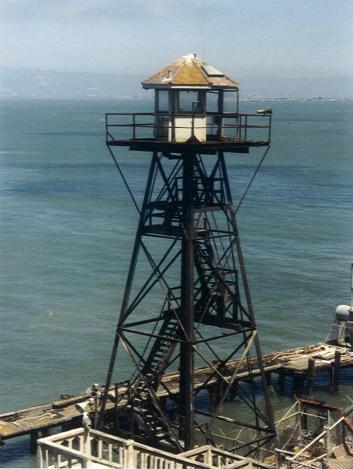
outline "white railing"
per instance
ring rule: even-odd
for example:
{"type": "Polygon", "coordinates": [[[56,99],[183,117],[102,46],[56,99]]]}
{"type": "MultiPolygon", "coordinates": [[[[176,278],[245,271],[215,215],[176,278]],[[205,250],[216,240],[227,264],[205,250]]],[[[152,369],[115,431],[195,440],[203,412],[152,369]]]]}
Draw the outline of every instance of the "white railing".
{"type": "Polygon", "coordinates": [[[206,445],[180,454],[180,455],[189,459],[196,460],[205,464],[210,468],[234,469],[237,468],[266,469],[270,467],[270,466],[236,454],[208,445],[206,445]]]}
{"type": "Polygon", "coordinates": [[[216,468],[231,469],[240,468],[247,469],[268,468],[269,466],[251,460],[210,446],[206,446],[184,453],[177,455],[138,443],[133,440],[129,440],[106,434],[96,430],[79,428],[38,440],[38,450],[39,466],[46,469],[57,468],[105,468],[103,467],[126,469],[205,469],[216,468]]]}
{"type": "Polygon", "coordinates": [[[80,428],[38,440],[38,454],[40,467],[44,468],[69,467],[73,467],[84,468],[94,466],[94,463],[98,463],[104,466],[122,468],[124,467],[124,440],[93,430],[87,430],[80,428]]]}

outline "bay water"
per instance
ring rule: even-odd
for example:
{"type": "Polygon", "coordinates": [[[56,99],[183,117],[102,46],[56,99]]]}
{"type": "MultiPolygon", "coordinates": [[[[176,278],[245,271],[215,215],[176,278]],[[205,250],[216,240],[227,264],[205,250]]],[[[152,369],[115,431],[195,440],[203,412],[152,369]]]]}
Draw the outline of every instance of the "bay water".
{"type": "MultiPolygon", "coordinates": [[[[13,99],[0,102],[0,413],[56,399],[63,393],[81,392],[94,382],[104,383],[137,222],[137,214],[105,147],[105,112],[143,112],[153,109],[149,100],[29,100],[13,99]]],[[[325,339],[332,321],[336,304],[350,302],[350,265],[353,259],[353,101],[278,101],[264,103],[273,107],[273,145],[239,212],[238,221],[262,347],[265,352],[314,343],[325,339]]],[[[118,159],[138,201],[142,199],[151,154],[118,149],[118,159]]],[[[227,161],[235,203],[241,196],[262,154],[258,149],[247,155],[227,155],[227,161]]],[[[35,458],[28,456],[28,440],[21,438],[0,449],[0,467],[35,467],[35,458]]],[[[264,102],[241,102],[241,110],[246,113],[263,107],[264,102]]],[[[340,402],[345,403],[353,392],[347,376],[347,385],[341,387],[340,402]]]]}

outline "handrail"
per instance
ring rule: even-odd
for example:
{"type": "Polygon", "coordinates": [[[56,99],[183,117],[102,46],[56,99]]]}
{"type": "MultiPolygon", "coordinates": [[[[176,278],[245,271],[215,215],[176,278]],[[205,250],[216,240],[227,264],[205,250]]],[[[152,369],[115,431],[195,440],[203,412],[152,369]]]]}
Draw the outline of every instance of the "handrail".
{"type": "Polygon", "coordinates": [[[279,420],[275,421],[276,426],[286,419],[290,417],[288,417],[290,413],[290,412],[298,406],[298,401],[296,401],[285,413],[279,420]]]}
{"type": "Polygon", "coordinates": [[[328,430],[329,431],[333,430],[339,424],[343,421],[344,421],[345,417],[343,416],[335,422],[332,426],[328,427],[322,432],[313,440],[307,445],[304,447],[289,460],[292,462],[294,461],[306,451],[315,443],[325,436],[328,430]]]}
{"type": "MultiPolygon", "coordinates": [[[[125,440],[121,438],[113,436],[108,436],[101,432],[91,429],[87,435],[88,440],[95,436],[103,440],[107,441],[111,440],[111,444],[119,442],[125,453],[123,457],[124,460],[135,457],[138,452],[157,458],[163,457],[169,461],[179,465],[183,463],[185,467],[192,469],[209,469],[209,465],[161,450],[138,443],[133,440],[125,440]]],[[[112,467],[121,468],[125,464],[119,464],[104,458],[98,458],[90,454],[85,454],[82,449],[79,451],[62,445],[59,441],[63,442],[69,438],[72,438],[84,436],[85,430],[81,428],[76,430],[65,432],[62,434],[55,435],[38,440],[39,447],[41,452],[49,449],[56,453],[59,452],[68,456],[71,456],[84,462],[93,461],[103,464],[106,462],[112,467]]]]}
{"type": "Polygon", "coordinates": [[[319,414],[308,413],[310,412],[297,411],[287,416],[283,417],[279,420],[274,423],[277,425],[278,425],[284,422],[284,421],[297,416],[307,416],[323,420],[326,420],[326,417],[318,415],[319,414]]]}
{"type": "Polygon", "coordinates": [[[39,455],[41,459],[41,467],[47,467],[53,457],[56,467],[70,467],[64,464],[70,464],[72,459],[77,459],[82,467],[87,467],[91,461],[110,467],[120,469],[135,466],[136,461],[142,457],[141,461],[149,462],[149,468],[163,467],[159,464],[164,461],[169,469],[176,469],[181,467],[189,469],[207,469],[218,466],[212,464],[212,457],[225,458],[225,464],[229,469],[244,468],[269,468],[266,464],[216,448],[206,446],[179,454],[174,454],[130,440],[103,433],[97,430],[81,428],[39,439],[39,455]],[[66,446],[67,442],[79,437],[79,450],[66,446]],[[208,457],[203,461],[192,460],[192,456],[208,453],[208,457]],[[108,445],[109,458],[105,457],[102,452],[102,442],[108,445]],[[91,453],[92,447],[98,447],[98,453],[94,457],[91,453]],[[113,461],[111,456],[114,450],[119,457],[113,461]],[[61,460],[61,455],[65,457],[61,460]],[[97,446],[92,443],[96,442],[97,446]]]}
{"type": "MultiPolygon", "coordinates": [[[[316,469],[317,469],[317,465],[314,466],[310,463],[314,461],[313,459],[308,462],[301,461],[299,462],[295,462],[295,464],[299,464],[300,465],[299,468],[316,469]]],[[[328,455],[325,453],[314,459],[317,461],[319,461],[328,455]]],[[[290,460],[287,461],[291,464],[293,462],[290,460]]],[[[291,468],[292,466],[290,465],[289,467],[291,468]]]]}
{"type": "Polygon", "coordinates": [[[245,113],[213,112],[198,113],[192,112],[177,113],[159,112],[136,112],[132,113],[118,112],[112,112],[105,115],[106,131],[106,142],[112,142],[122,140],[130,140],[135,141],[147,139],[152,139],[156,141],[169,141],[174,142],[176,138],[180,140],[180,135],[176,137],[176,131],[180,131],[183,136],[186,134],[185,141],[188,139],[187,134],[191,137],[195,136],[197,139],[199,132],[207,134],[210,133],[210,139],[219,141],[225,138],[230,138],[245,141],[253,139],[260,142],[269,144],[271,133],[271,115],[267,114],[245,113]],[[267,130],[261,139],[247,134],[253,129],[267,130]],[[125,135],[114,135],[114,129],[131,129],[131,133],[128,137],[125,135]],[[142,129],[150,129],[150,131],[157,130],[148,137],[137,133],[142,129]],[[154,120],[147,119],[149,116],[154,120]]]}
{"type": "MultiPolygon", "coordinates": [[[[124,124],[108,124],[108,128],[111,127],[128,127],[135,128],[139,127],[143,128],[143,127],[147,128],[151,127],[152,128],[156,127],[156,125],[153,121],[153,123],[138,123],[132,124],[134,123],[124,124]]],[[[240,124],[236,124],[232,125],[230,124],[226,124],[221,127],[226,128],[242,128],[246,129],[253,128],[261,128],[265,129],[270,127],[268,125],[264,125],[240,124]]],[[[204,126],[197,125],[199,126],[194,127],[200,129],[204,128],[211,127],[211,124],[204,126]]],[[[184,126],[186,125],[182,126],[175,126],[175,128],[185,128],[190,129],[190,126],[184,126]]]]}
{"type": "MultiPolygon", "coordinates": [[[[187,112],[183,113],[151,112],[141,112],[137,113],[106,113],[105,115],[108,122],[110,117],[114,116],[119,117],[131,117],[132,121],[138,117],[166,117],[173,118],[177,117],[186,118],[184,117],[192,118],[219,117],[233,119],[244,118],[245,122],[249,117],[254,117],[259,119],[264,118],[270,119],[270,115],[265,115],[253,113],[225,113],[227,112],[219,113],[208,112],[204,113],[191,113],[187,112]]],[[[242,126],[246,127],[248,125],[246,123],[242,126]]],[[[108,124],[109,127],[109,121],[108,124]]]]}
{"type": "Polygon", "coordinates": [[[44,463],[44,467],[49,467],[49,459],[51,455],[46,447],[50,446],[49,447],[49,451],[55,452],[57,456],[59,452],[65,455],[70,459],[78,459],[81,463],[82,467],[87,467],[87,462],[91,459],[89,455],[84,455],[81,451],[71,448],[65,447],[57,443],[51,442],[53,441],[47,442],[43,442],[38,439],[38,449],[40,461],[40,466],[43,467],[43,461],[44,463]]]}
{"type": "Polygon", "coordinates": [[[265,114],[266,115],[254,113],[241,113],[219,112],[207,112],[201,113],[185,112],[181,113],[181,112],[177,113],[161,112],[137,112],[133,113],[123,112],[110,112],[105,114],[107,116],[165,116],[174,117],[172,116],[183,117],[187,116],[190,117],[194,116],[197,117],[218,116],[234,118],[242,116],[255,117],[269,117],[269,115],[265,114]]]}

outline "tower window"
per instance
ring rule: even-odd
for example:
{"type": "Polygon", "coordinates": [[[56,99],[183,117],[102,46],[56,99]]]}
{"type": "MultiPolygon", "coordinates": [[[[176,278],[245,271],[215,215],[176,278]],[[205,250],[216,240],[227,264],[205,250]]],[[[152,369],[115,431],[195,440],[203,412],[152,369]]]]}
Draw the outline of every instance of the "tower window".
{"type": "Polygon", "coordinates": [[[200,93],[197,91],[179,91],[179,102],[178,111],[182,113],[190,113],[195,112],[199,113],[203,112],[202,109],[202,105],[200,93]]]}
{"type": "Polygon", "coordinates": [[[217,113],[218,111],[218,92],[212,91],[207,93],[206,102],[206,111],[209,112],[217,113]]]}
{"type": "Polygon", "coordinates": [[[158,90],[158,98],[157,111],[160,112],[168,112],[169,110],[169,94],[168,90],[158,90]]]}
{"type": "Polygon", "coordinates": [[[237,106],[237,93],[235,92],[229,92],[229,91],[225,93],[224,98],[224,112],[232,113],[236,113],[238,111],[237,106]]]}

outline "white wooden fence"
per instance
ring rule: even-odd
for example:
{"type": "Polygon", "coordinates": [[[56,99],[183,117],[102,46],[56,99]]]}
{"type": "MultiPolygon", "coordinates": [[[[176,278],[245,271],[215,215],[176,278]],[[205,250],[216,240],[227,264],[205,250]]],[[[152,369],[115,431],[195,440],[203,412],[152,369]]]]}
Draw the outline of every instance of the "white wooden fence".
{"type": "Polygon", "coordinates": [[[71,431],[64,432],[44,438],[38,440],[38,450],[39,466],[44,469],[59,468],[93,468],[148,469],[210,469],[214,468],[231,469],[265,469],[270,467],[252,460],[209,446],[205,446],[177,455],[138,443],[133,440],[127,440],[92,429],[79,428],[71,431]]]}

